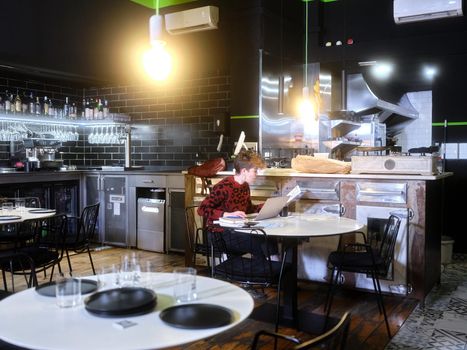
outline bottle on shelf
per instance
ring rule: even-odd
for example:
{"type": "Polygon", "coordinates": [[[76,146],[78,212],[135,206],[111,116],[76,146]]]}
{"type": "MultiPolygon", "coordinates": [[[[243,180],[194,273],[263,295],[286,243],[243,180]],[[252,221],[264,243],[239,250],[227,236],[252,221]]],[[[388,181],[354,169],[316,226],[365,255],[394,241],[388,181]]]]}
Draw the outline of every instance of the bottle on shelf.
{"type": "Polygon", "coordinates": [[[4,105],[5,113],[10,113],[11,109],[11,103],[9,95],[9,91],[7,89],[5,92],[5,98],[4,105]]]}
{"type": "Polygon", "coordinates": [[[23,114],[27,114],[29,110],[29,97],[25,91],[24,90],[21,106],[21,111],[23,114]]]}
{"type": "Polygon", "coordinates": [[[69,98],[67,97],[65,97],[65,102],[63,106],[63,116],[66,120],[67,119],[70,117],[70,111],[69,98]]]}
{"type": "Polygon", "coordinates": [[[104,99],[103,112],[103,118],[106,119],[109,117],[109,113],[108,100],[106,99],[104,99]]]}
{"type": "Polygon", "coordinates": [[[16,109],[14,95],[12,94],[10,94],[10,99],[9,97],[10,103],[10,113],[15,113],[16,109]]]}
{"type": "Polygon", "coordinates": [[[48,96],[44,96],[43,109],[43,114],[47,116],[48,114],[49,116],[49,101],[47,97],[48,96]]]}
{"type": "Polygon", "coordinates": [[[30,92],[28,103],[28,109],[30,114],[35,114],[35,106],[34,97],[32,92],[30,92]]]}
{"type": "Polygon", "coordinates": [[[93,103],[92,99],[90,100],[86,99],[85,102],[85,119],[88,120],[92,120],[93,118],[93,110],[92,103],[93,103]]]}
{"type": "Polygon", "coordinates": [[[100,120],[104,119],[103,106],[102,100],[100,99],[99,98],[96,104],[95,112],[94,116],[98,118],[95,118],[100,120]]]}
{"type": "Polygon", "coordinates": [[[74,101],[70,107],[69,114],[69,118],[73,120],[77,119],[77,107],[75,102],[74,101]]]}
{"type": "Polygon", "coordinates": [[[16,97],[14,99],[14,112],[17,113],[21,113],[22,109],[22,104],[21,97],[20,99],[18,88],[17,90],[16,97]]]}
{"type": "Polygon", "coordinates": [[[52,102],[52,100],[50,97],[48,100],[49,102],[48,115],[52,117],[56,117],[55,110],[55,108],[52,102]]]}
{"type": "Polygon", "coordinates": [[[41,115],[42,111],[42,108],[39,97],[37,95],[36,100],[36,102],[34,104],[34,113],[37,115],[41,115]]]}

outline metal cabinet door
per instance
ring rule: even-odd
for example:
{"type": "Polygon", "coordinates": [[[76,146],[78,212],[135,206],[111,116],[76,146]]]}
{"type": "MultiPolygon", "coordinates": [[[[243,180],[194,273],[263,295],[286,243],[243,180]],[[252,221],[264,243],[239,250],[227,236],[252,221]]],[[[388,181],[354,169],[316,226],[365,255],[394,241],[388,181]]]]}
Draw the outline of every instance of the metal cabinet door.
{"type": "MultiPolygon", "coordinates": [[[[92,204],[103,203],[101,196],[100,185],[100,175],[85,175],[85,190],[84,194],[85,196],[84,200],[85,206],[92,205],[92,204]]],[[[104,241],[104,216],[102,213],[103,208],[101,204],[101,207],[96,227],[97,239],[100,243],[104,241]]]]}
{"type": "Polygon", "coordinates": [[[168,237],[167,235],[168,242],[167,246],[169,251],[185,252],[186,229],[185,208],[185,191],[181,190],[169,190],[168,195],[168,201],[167,229],[168,237]]]}
{"type": "Polygon", "coordinates": [[[128,205],[126,189],[126,176],[104,175],[101,180],[104,199],[103,202],[104,203],[102,212],[104,216],[104,241],[108,243],[120,245],[128,245],[127,232],[127,227],[128,205]]]}

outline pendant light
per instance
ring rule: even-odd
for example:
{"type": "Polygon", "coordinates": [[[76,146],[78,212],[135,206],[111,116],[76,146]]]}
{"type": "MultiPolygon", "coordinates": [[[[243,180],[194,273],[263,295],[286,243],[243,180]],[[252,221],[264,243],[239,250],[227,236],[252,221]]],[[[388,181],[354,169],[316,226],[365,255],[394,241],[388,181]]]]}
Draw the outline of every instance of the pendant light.
{"type": "Polygon", "coordinates": [[[304,79],[304,85],[302,89],[302,99],[299,106],[299,113],[302,119],[315,118],[315,113],[312,102],[310,97],[310,93],[308,85],[308,33],[309,11],[309,4],[310,0],[302,0],[305,4],[305,40],[304,79]]]}
{"type": "Polygon", "coordinates": [[[149,76],[155,80],[161,81],[167,79],[172,69],[172,60],[170,55],[166,49],[166,42],[162,39],[163,27],[163,18],[159,13],[159,0],[156,0],[156,14],[151,17],[149,23],[150,42],[151,48],[143,54],[143,64],[145,69],[149,76]]]}

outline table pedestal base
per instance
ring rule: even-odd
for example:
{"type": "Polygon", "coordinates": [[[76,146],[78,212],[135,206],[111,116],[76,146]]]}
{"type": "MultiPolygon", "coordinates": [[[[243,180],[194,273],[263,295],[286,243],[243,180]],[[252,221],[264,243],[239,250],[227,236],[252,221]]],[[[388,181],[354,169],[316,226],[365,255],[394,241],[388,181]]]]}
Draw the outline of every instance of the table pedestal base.
{"type": "MultiPolygon", "coordinates": [[[[304,310],[298,310],[298,319],[296,320],[281,318],[278,325],[292,328],[314,335],[322,334],[325,330],[331,328],[337,324],[339,320],[331,317],[330,316],[326,325],[326,315],[313,314],[304,310]]],[[[250,317],[255,320],[270,323],[275,323],[276,305],[268,303],[265,303],[255,308],[250,317]]]]}

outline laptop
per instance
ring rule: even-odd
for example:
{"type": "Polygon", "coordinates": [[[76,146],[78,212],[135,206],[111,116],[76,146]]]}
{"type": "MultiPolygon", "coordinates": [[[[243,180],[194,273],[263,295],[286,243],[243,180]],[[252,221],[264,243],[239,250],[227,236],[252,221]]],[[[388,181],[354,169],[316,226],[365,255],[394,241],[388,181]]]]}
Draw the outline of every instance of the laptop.
{"type": "Polygon", "coordinates": [[[268,198],[262,207],[259,213],[248,214],[247,217],[249,220],[258,221],[275,217],[280,213],[283,207],[287,204],[289,198],[287,195],[282,197],[276,197],[268,198]]]}

